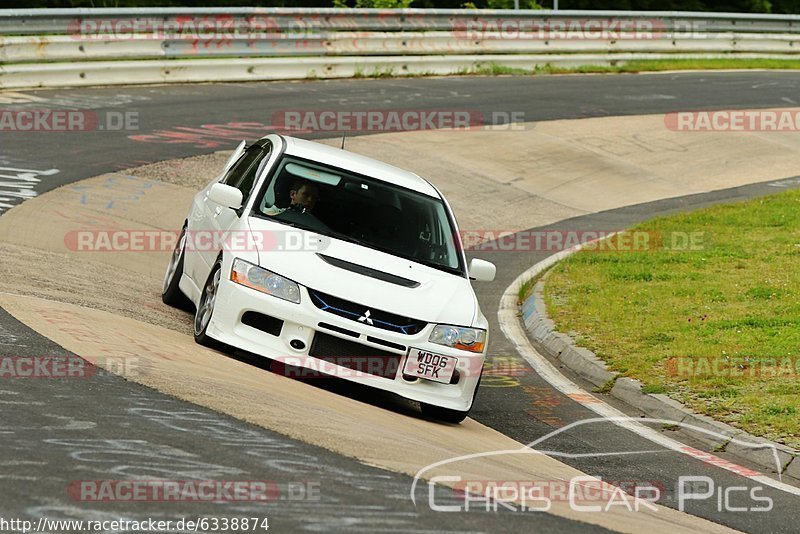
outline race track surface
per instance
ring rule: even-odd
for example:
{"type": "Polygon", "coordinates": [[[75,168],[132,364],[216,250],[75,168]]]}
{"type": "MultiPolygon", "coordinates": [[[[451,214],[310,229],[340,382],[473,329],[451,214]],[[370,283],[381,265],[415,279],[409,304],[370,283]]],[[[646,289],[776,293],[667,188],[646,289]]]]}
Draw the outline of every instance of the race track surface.
{"type": "MultiPolygon", "coordinates": [[[[633,530],[640,515],[631,520],[572,513],[565,505],[549,513],[443,513],[430,510],[427,486],[419,487],[416,507],[408,500],[414,471],[438,459],[497,445],[532,442],[562,427],[595,416],[588,409],[560,394],[527,367],[500,332],[496,312],[503,289],[523,270],[550,254],[549,250],[476,254],[497,263],[499,276],[494,284],[476,285],[484,312],[492,323],[491,358],[522,371],[496,376],[480,393],[470,421],[458,428],[423,421],[409,404],[339,383],[308,384],[274,376],[254,363],[199,350],[184,333],[190,316],[162,308],[159,301],[140,314],[159,317],[145,327],[133,326],[103,310],[75,309],[66,304],[16,297],[10,287],[1,296],[0,336],[3,356],[77,353],[85,357],[86,337],[96,336],[94,352],[124,341],[125,332],[148,332],[149,350],[155,355],[161,342],[169,364],[183,357],[202,371],[218,365],[254,379],[249,394],[257,410],[232,410],[238,392],[220,392],[213,376],[193,374],[176,390],[184,369],[148,362],[141,373],[150,377],[132,382],[102,372],[88,380],[6,380],[0,387],[0,402],[8,407],[2,430],[9,452],[0,469],[10,489],[0,506],[4,517],[176,517],[212,514],[208,506],[170,503],[84,503],[71,498],[66,489],[70,481],[86,479],[159,478],[271,479],[283,484],[319,483],[319,500],[284,500],[268,505],[227,503],[225,515],[268,515],[275,525],[290,530],[311,529],[432,531],[495,531],[534,525],[541,531],[633,530]],[[347,432],[348,418],[381,429],[366,439],[354,432],[352,450],[325,437],[347,432]],[[302,416],[292,422],[292,398],[304,391],[312,405],[295,407],[302,416]],[[56,344],[30,329],[45,330],[62,325],[56,344]],[[194,403],[179,400],[133,382],[141,382],[194,403]],[[314,401],[337,414],[313,413],[314,401]],[[465,448],[454,439],[482,440],[465,448]],[[176,323],[166,331],[157,324],[172,320],[176,323]],[[81,324],[89,326],[90,334],[75,333],[81,324]],[[418,436],[433,437],[437,450],[418,436]]],[[[65,184],[158,161],[230,149],[243,134],[258,138],[274,121],[276,111],[298,109],[469,109],[487,119],[498,113],[523,117],[536,134],[537,121],[660,114],[681,110],[778,108],[795,105],[799,74],[740,73],[372,80],[38,91],[0,95],[6,109],[70,109],[137,112],[138,131],[40,132],[3,132],[0,159],[12,181],[25,175],[41,198],[31,199],[0,218],[5,253],[12,249],[16,281],[21,267],[47,255],[48,268],[57,270],[57,250],[69,221],[56,222],[52,213],[70,211],[62,190],[45,193],[65,184]],[[47,221],[51,234],[43,235],[37,219],[47,221]],[[224,131],[207,125],[228,125],[224,131]]],[[[539,456],[534,473],[556,479],[572,474],[570,467],[611,482],[652,481],[667,489],[661,504],[676,509],[674,487],[680,476],[709,476],[719,488],[755,485],[739,476],[664,449],[608,422],[561,432],[538,446],[558,462],[539,456]]],[[[729,188],[699,186],[683,197],[671,190],[644,203],[632,188],[629,202],[616,201],[611,209],[569,201],[569,188],[551,197],[539,190],[531,195],[563,208],[561,215],[528,221],[537,230],[616,230],[657,215],[763,195],[799,185],[790,169],[796,164],[788,155],[780,174],[746,177],[729,188]]],[[[153,222],[192,189],[161,183],[162,197],[116,198],[116,209],[79,200],[93,188],[68,192],[80,205],[73,214],[92,212],[102,224],[111,220],[170,228],[181,221],[183,205],[169,217],[153,222]]],[[[110,257],[86,260],[86,278],[67,281],[86,292],[118,291],[121,298],[136,291],[138,275],[148,292],[165,256],[119,260],[110,257]],[[123,270],[116,286],[112,275],[115,263],[123,270]],[[93,270],[98,279],[112,285],[91,287],[93,270]]],[[[715,500],[691,503],[689,513],[734,529],[751,532],[792,532],[798,497],[766,487],[775,507],[767,514],[723,511],[715,500]]],[[[399,137],[353,139],[353,147],[385,154],[403,134],[387,134],[399,137]]],[[[659,532],[683,518],[663,509],[659,520],[647,519],[659,532]]],[[[499,465],[476,464],[472,477],[503,476],[499,465]]],[[[458,493],[439,487],[436,502],[458,502],[458,493]]],[[[715,528],[703,521],[683,525],[685,531],[715,528]]],[[[678,432],[678,439],[701,449],[703,445],[678,432]]],[[[57,286],[65,280],[60,273],[47,277],[57,286]]],[[[53,287],[54,300],[72,302],[53,287]]],[[[331,137],[327,132],[311,133],[304,137],[331,137]]],[[[126,340],[141,351],[143,340],[126,340]]],[[[511,462],[504,469],[526,469],[511,462]]],[[[65,264],[83,259],[64,256],[65,264]]],[[[631,140],[615,140],[616,149],[631,140]]],[[[20,294],[37,294],[18,286],[20,294]]]]}

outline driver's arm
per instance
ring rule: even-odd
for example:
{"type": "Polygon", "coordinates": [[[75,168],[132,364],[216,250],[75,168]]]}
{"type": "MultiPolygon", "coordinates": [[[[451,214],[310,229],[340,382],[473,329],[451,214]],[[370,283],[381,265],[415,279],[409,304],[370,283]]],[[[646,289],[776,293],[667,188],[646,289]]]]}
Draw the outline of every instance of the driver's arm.
{"type": "Polygon", "coordinates": [[[267,208],[265,208],[261,209],[262,213],[268,216],[275,216],[279,215],[285,211],[287,210],[284,208],[280,208],[274,205],[267,208]]]}

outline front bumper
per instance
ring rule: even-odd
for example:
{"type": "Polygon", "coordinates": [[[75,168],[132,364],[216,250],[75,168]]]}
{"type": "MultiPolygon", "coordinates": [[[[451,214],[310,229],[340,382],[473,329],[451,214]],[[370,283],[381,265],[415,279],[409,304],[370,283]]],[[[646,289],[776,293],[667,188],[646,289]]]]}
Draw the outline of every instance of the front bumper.
{"type": "MultiPolygon", "coordinates": [[[[221,281],[213,315],[207,330],[207,335],[228,345],[297,367],[317,371],[397,394],[408,399],[461,411],[470,409],[485,358],[485,353],[474,353],[427,342],[434,325],[430,324],[416,335],[405,335],[385,330],[320,310],[313,304],[305,287],[301,286],[301,303],[295,304],[237,284],[224,277],[221,281]],[[309,354],[314,346],[315,336],[331,336],[342,341],[343,347],[353,343],[375,350],[375,367],[381,367],[385,377],[358,371],[344,365],[332,364],[330,357],[323,360],[309,354]],[[402,373],[411,347],[458,358],[457,382],[446,384],[423,379],[410,379],[402,373]],[[284,321],[277,336],[242,322],[243,316],[248,312],[254,312],[284,321]],[[343,330],[358,336],[343,334],[343,330]]],[[[341,363],[352,360],[352,354],[341,354],[341,363]]]]}

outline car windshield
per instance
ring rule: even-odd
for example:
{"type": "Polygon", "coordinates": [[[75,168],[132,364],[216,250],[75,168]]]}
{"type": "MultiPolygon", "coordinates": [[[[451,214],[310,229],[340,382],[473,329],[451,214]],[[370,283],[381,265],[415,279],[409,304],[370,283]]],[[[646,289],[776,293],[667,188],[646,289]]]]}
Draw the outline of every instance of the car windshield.
{"type": "Polygon", "coordinates": [[[441,200],[404,188],[332,167],[290,156],[284,156],[266,182],[254,205],[252,215],[287,224],[365,246],[455,274],[463,275],[464,270],[454,237],[455,229],[441,200]]]}

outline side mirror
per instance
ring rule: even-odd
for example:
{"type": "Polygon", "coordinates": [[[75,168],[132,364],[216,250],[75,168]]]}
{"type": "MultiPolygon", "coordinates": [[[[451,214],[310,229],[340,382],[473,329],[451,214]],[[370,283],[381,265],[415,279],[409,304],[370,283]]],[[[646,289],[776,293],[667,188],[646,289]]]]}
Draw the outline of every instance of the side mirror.
{"type": "Polygon", "coordinates": [[[226,208],[230,208],[235,210],[240,208],[242,204],[243,196],[242,192],[238,189],[229,185],[220,183],[215,183],[209,191],[208,198],[212,201],[226,208]]]}
{"type": "Polygon", "coordinates": [[[496,266],[490,262],[476,258],[471,260],[469,267],[469,277],[477,281],[485,281],[490,282],[495,279],[496,271],[496,266]]]}

